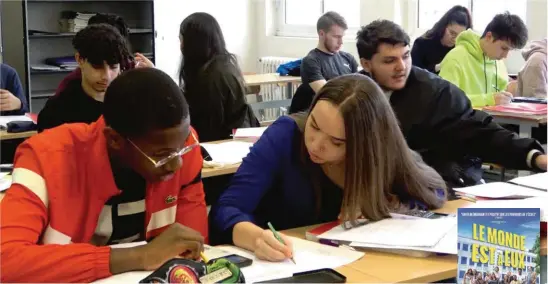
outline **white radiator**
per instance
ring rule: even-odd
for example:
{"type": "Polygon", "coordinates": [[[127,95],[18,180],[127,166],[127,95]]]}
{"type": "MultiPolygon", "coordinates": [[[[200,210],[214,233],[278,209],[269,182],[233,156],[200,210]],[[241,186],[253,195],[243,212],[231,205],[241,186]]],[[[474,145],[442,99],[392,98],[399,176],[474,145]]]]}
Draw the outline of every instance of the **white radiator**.
{"type": "MultiPolygon", "coordinates": [[[[263,101],[282,100],[286,98],[292,97],[293,94],[287,94],[287,87],[274,84],[261,85],[259,96],[258,100],[263,101]]],[[[270,56],[259,58],[259,64],[258,69],[260,74],[272,73],[276,73],[276,71],[281,64],[287,63],[293,61],[298,60],[298,58],[280,57],[275,57],[270,56]]],[[[262,111],[261,110],[259,119],[262,121],[267,120],[274,120],[285,113],[282,109],[266,109],[262,111]]]]}

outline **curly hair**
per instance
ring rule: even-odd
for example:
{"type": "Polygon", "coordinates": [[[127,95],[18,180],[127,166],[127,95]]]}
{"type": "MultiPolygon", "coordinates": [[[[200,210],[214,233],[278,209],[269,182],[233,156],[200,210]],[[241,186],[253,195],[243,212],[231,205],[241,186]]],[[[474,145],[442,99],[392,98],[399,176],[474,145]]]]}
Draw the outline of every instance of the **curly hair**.
{"type": "Polygon", "coordinates": [[[96,24],[100,24],[104,23],[109,24],[117,28],[120,33],[123,37],[127,39],[129,36],[129,32],[130,30],[127,24],[122,17],[119,16],[115,14],[102,13],[98,13],[90,18],[88,21],[88,25],[96,24]]]}
{"type": "Polygon", "coordinates": [[[83,29],[76,34],[72,42],[73,46],[79,54],[81,58],[86,59],[91,65],[101,65],[105,62],[110,65],[120,64],[123,71],[127,65],[132,59],[126,40],[115,27],[108,24],[92,24],[83,29]]]}

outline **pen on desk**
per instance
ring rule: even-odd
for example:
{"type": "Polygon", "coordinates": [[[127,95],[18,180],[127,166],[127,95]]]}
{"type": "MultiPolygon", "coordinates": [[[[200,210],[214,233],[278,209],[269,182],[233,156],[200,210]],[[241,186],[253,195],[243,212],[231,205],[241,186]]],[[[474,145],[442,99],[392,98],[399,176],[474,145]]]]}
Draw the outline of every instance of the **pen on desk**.
{"type": "Polygon", "coordinates": [[[200,252],[200,255],[202,259],[204,262],[205,263],[207,264],[209,261],[206,256],[205,256],[203,252],[200,252]]]}
{"type": "Polygon", "coordinates": [[[461,199],[468,201],[473,202],[475,203],[477,200],[475,196],[463,193],[457,192],[456,195],[458,197],[461,199]]]}
{"type": "MultiPolygon", "coordinates": [[[[277,240],[284,245],[286,245],[282,238],[281,237],[270,222],[267,223],[267,224],[269,228],[270,229],[277,240]]],[[[294,260],[293,256],[290,258],[292,262],[296,264],[295,260],[294,260]]]]}

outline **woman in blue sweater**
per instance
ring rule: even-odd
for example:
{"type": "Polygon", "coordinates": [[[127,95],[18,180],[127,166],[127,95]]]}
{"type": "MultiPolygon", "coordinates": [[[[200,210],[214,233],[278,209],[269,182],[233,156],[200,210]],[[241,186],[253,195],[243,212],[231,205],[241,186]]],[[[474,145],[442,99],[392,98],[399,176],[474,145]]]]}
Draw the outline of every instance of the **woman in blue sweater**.
{"type": "Polygon", "coordinates": [[[332,79],[322,88],[312,103],[309,113],[280,118],[270,126],[252,148],[223,194],[210,213],[210,240],[213,244],[222,243],[231,243],[254,252],[258,258],[274,261],[280,261],[292,256],[291,241],[284,236],[287,246],[281,245],[266,228],[267,222],[271,222],[280,230],[338,220],[351,222],[362,216],[373,221],[388,217],[390,212],[408,210],[415,207],[438,208],[444,205],[446,186],[441,177],[432,169],[422,162],[421,157],[409,149],[399,128],[397,120],[382,90],[368,77],[358,74],[351,74],[332,79]]]}

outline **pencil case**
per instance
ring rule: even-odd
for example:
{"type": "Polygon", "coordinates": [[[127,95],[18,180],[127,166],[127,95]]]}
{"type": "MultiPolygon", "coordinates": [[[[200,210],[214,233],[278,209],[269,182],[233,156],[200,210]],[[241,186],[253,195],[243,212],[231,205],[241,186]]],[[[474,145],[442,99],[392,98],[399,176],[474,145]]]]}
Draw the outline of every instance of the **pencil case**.
{"type": "Polygon", "coordinates": [[[139,283],[245,283],[245,279],[242,272],[235,264],[224,258],[215,259],[207,263],[184,259],[175,258],[170,260],[162,265],[162,266],[140,281],[139,283]]]}

